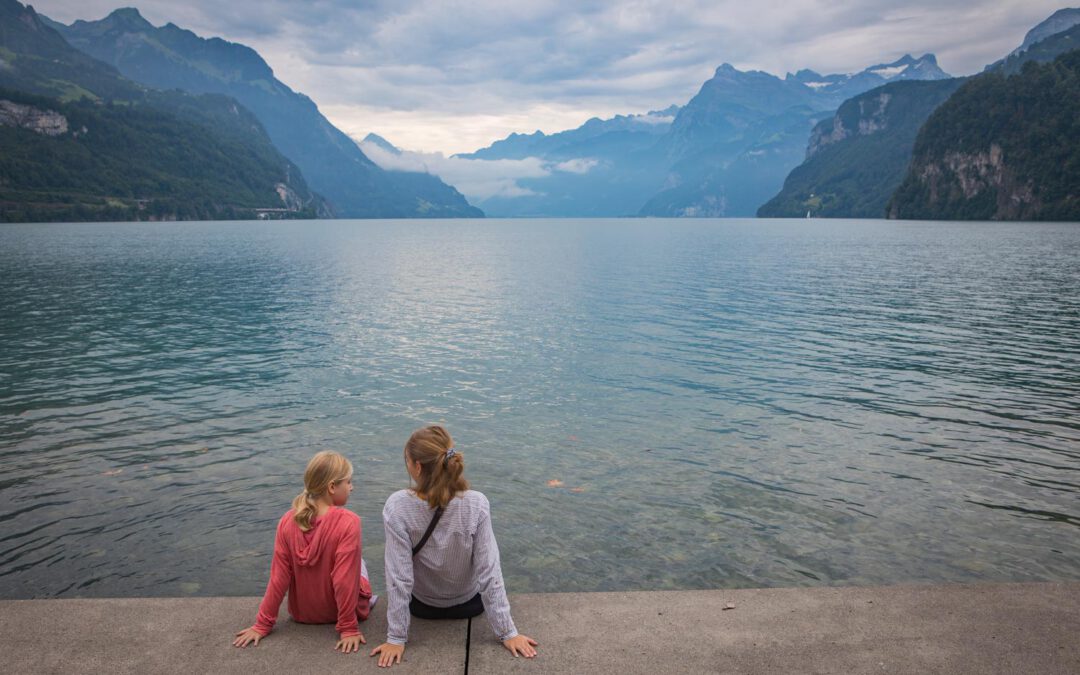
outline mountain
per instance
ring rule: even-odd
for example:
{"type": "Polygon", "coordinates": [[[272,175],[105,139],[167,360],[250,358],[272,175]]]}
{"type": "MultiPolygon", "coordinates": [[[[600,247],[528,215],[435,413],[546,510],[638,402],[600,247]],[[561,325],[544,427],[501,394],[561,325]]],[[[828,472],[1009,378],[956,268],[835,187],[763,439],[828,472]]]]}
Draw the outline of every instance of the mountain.
{"type": "Polygon", "coordinates": [[[1052,61],[1062,54],[1080,48],[1080,22],[1059,33],[1052,34],[1033,44],[1021,51],[1014,52],[1004,59],[988,66],[986,70],[997,70],[1008,75],[1019,73],[1027,61],[1033,61],[1043,63],[1052,61]]]}
{"type": "Polygon", "coordinates": [[[948,78],[931,53],[918,58],[908,55],[891,63],[877,64],[857,73],[824,75],[806,69],[782,78],[760,71],[742,71],[723,63],[689,103],[641,115],[619,115],[609,119],[593,118],[578,128],[557,133],[513,134],[483,149],[454,157],[481,160],[543,160],[545,176],[517,179],[518,194],[491,197],[480,203],[488,214],[503,216],[750,216],[779,190],[787,173],[802,161],[810,130],[851,95],[896,80],[948,78]]]}
{"type": "Polygon", "coordinates": [[[469,205],[461,194],[432,175],[411,175],[383,171],[367,158],[354,141],[331,124],[308,97],[295,92],[275,77],[269,65],[251,48],[216,38],[206,39],[170,23],[162,27],[154,27],[133,8],[121,9],[98,21],[77,21],[69,26],[52,23],[70,44],[91,56],[115,67],[121,74],[148,87],[162,90],[177,89],[197,94],[212,93],[232,96],[255,114],[276,147],[299,167],[314,189],[327,198],[341,217],[483,217],[479,210],[469,205]]]}
{"type": "Polygon", "coordinates": [[[926,54],[916,60],[910,53],[891,63],[884,63],[871,66],[858,73],[821,76],[810,70],[801,70],[793,75],[789,74],[786,79],[792,79],[814,89],[817,93],[830,96],[836,104],[850,97],[889,82],[909,80],[936,80],[947,79],[951,77],[938,66],[935,55],[926,54]]]}
{"type": "Polygon", "coordinates": [[[369,133],[360,144],[370,143],[393,155],[398,156],[402,154],[401,150],[384,138],[374,133],[369,133]]]}
{"type": "Polygon", "coordinates": [[[699,152],[689,154],[676,162],[669,171],[666,187],[651,197],[641,209],[641,215],[669,217],[723,217],[752,215],[761,203],[775,193],[781,177],[803,158],[808,130],[824,113],[801,106],[746,124],[727,141],[714,141],[699,152]]]}
{"type": "Polygon", "coordinates": [[[222,96],[192,96],[176,92],[153,92],[121,76],[116,70],[74,49],[33,11],[14,0],[0,0],[0,220],[81,220],[203,218],[313,217],[327,213],[323,200],[309,190],[299,170],[275,149],[256,119],[233,100],[222,96]]]}
{"type": "Polygon", "coordinates": [[[892,82],[843,102],[835,115],[814,127],[806,152],[806,160],[788,175],[780,192],[757,211],[758,217],[802,217],[807,214],[817,217],[881,218],[893,193],[900,184],[910,162],[916,135],[930,114],[962,84],[963,79],[892,82]]]}
{"type": "Polygon", "coordinates": [[[1018,74],[1008,75],[996,70],[972,78],[932,114],[917,136],[911,166],[888,206],[889,218],[948,220],[1080,220],[1080,118],[1076,114],[1076,102],[1080,100],[1080,50],[1072,50],[1047,63],[1027,62],[1018,74]]]}
{"type": "MultiPolygon", "coordinates": [[[[1063,32],[1080,23],[1080,8],[1064,8],[1055,12],[1049,17],[1034,27],[1026,34],[1022,44],[1010,53],[1006,58],[1016,56],[1028,50],[1035,44],[1044,40],[1049,37],[1063,32]]],[[[995,63],[986,69],[991,69],[995,63]]]]}
{"type": "Polygon", "coordinates": [[[529,157],[564,160],[576,158],[582,155],[579,148],[584,145],[606,147],[647,147],[667,131],[679,108],[673,105],[661,111],[652,111],[645,114],[620,115],[607,119],[591,118],[578,128],[549,135],[539,131],[527,135],[515,133],[475,152],[453,155],[458,158],[491,160],[502,159],[523,159],[529,157]]]}
{"type": "Polygon", "coordinates": [[[704,146],[719,142],[728,142],[745,130],[769,118],[802,108],[808,120],[816,113],[835,110],[846,99],[890,81],[917,79],[944,79],[950,77],[938,68],[934,56],[928,53],[919,59],[907,55],[892,63],[875,65],[854,74],[821,75],[809,70],[802,70],[783,79],[762,71],[741,71],[726,63],[717,68],[713,77],[704,83],[697,95],[680,110],[672,125],[670,137],[667,141],[669,153],[679,158],[699,151],[704,146]]]}
{"type": "Polygon", "coordinates": [[[459,160],[540,160],[546,175],[518,179],[519,193],[513,196],[494,195],[479,203],[488,214],[504,217],[568,216],[632,216],[662,181],[666,170],[665,158],[655,150],[657,142],[669,129],[678,107],[672,106],[643,114],[619,115],[608,119],[592,118],[577,128],[549,135],[539,131],[532,134],[513,134],[473,153],[454,155],[459,160]]]}
{"type": "Polygon", "coordinates": [[[918,59],[908,55],[891,63],[876,65],[854,74],[821,75],[806,69],[782,78],[760,71],[743,72],[726,63],[719,67],[694,98],[680,110],[668,134],[659,142],[671,164],[663,188],[653,195],[641,209],[640,215],[673,217],[688,216],[753,216],[761,206],[781,189],[785,176],[805,158],[806,141],[816,124],[831,115],[846,97],[892,81],[948,78],[930,53],[918,59]]]}
{"type": "Polygon", "coordinates": [[[145,89],[122,77],[117,71],[74,49],[31,8],[13,0],[0,0],[0,45],[4,46],[0,54],[0,85],[12,89],[21,90],[66,100],[73,100],[85,97],[112,100],[139,100],[143,98],[145,89]]]}
{"type": "MultiPolygon", "coordinates": [[[[912,84],[888,84],[846,101],[834,117],[819,124],[812,133],[804,162],[789,174],[780,192],[757,211],[763,217],[803,217],[807,214],[823,217],[856,217],[877,218],[885,216],[891,198],[906,176],[919,130],[937,108],[964,83],[963,79],[912,84]]],[[[1029,31],[1023,45],[1004,58],[988,66],[985,70],[1007,74],[1019,73],[1027,61],[1045,62],[1077,47],[1080,34],[1080,11],[1061,10],[1029,31]],[[1063,28],[1063,32],[1051,32],[1056,28],[1063,28]]]]}

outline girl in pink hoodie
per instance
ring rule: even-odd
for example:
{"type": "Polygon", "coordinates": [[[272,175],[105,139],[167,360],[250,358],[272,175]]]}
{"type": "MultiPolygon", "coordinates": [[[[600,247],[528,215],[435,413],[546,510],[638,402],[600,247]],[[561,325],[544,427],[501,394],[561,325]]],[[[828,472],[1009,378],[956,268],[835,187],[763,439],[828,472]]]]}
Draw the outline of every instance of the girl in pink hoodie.
{"type": "Polygon", "coordinates": [[[335,648],[345,653],[357,652],[366,641],[357,625],[369,616],[372,595],[365,564],[361,557],[361,521],[358,515],[344,508],[352,489],[353,466],[343,455],[330,451],[317,453],[307,465],[304,477],[305,490],[293,500],[292,508],[278,522],[269,582],[254,625],[238,632],[232,644],[244,648],[250,643],[257,644],[273,630],[284,595],[288,592],[288,608],[293,620],[302,623],[335,623],[340,638],[335,648]]]}

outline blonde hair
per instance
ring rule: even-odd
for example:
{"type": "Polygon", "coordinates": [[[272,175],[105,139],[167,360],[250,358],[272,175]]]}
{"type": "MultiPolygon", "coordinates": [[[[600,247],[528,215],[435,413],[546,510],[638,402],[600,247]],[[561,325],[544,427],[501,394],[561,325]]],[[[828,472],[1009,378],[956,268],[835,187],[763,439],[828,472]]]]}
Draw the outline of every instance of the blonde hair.
{"type": "Polygon", "coordinates": [[[455,450],[447,455],[453,445],[453,441],[446,429],[436,424],[415,431],[408,440],[405,446],[405,453],[408,458],[421,465],[420,474],[416,481],[416,492],[424,497],[432,508],[445,507],[456,494],[469,489],[469,483],[463,478],[464,462],[461,453],[455,450]]]}
{"type": "Polygon", "coordinates": [[[304,491],[293,500],[294,520],[303,532],[311,529],[311,522],[317,510],[316,498],[324,494],[331,485],[346,480],[352,476],[353,468],[349,460],[339,453],[331,451],[322,451],[313,456],[307,465],[304,476],[304,491]]]}

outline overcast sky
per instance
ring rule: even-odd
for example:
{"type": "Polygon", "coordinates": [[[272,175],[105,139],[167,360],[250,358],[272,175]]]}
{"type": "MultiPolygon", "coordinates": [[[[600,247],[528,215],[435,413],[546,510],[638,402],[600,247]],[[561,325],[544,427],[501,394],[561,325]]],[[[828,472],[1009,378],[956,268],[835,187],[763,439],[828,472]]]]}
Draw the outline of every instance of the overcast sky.
{"type": "MultiPolygon", "coordinates": [[[[205,37],[215,36],[255,47],[286,85],[311,97],[332,122],[358,139],[373,131],[405,149],[449,153],[476,150],[512,132],[555,131],[576,127],[590,117],[643,112],[687,102],[721,63],[778,74],[809,67],[822,73],[855,71],[908,54],[936,53],[941,68],[954,75],[971,74],[1017,47],[1029,29],[1064,5],[1049,0],[645,0],[630,2],[583,0],[476,0],[468,2],[425,0],[198,0],[144,0],[136,6],[154,26],[171,22],[205,37]]],[[[36,0],[35,9],[56,20],[99,19],[123,4],[112,0],[36,0]]]]}

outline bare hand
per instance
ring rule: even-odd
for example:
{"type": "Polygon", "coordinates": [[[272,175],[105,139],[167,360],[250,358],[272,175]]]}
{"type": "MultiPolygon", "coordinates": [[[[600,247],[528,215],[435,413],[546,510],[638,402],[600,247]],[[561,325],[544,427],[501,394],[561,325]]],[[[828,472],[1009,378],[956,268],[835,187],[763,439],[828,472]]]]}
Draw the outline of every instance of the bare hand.
{"type": "Polygon", "coordinates": [[[384,643],[371,652],[371,657],[379,653],[378,667],[389,667],[396,663],[401,662],[405,646],[388,643],[384,643]]]}
{"type": "Polygon", "coordinates": [[[537,652],[535,648],[537,641],[527,636],[520,634],[512,638],[503,641],[503,644],[516,658],[519,654],[527,658],[532,658],[536,656],[537,652]]]}
{"type": "Polygon", "coordinates": [[[259,642],[263,637],[263,635],[255,630],[253,626],[236,633],[235,638],[232,644],[237,647],[244,648],[250,643],[254,643],[255,646],[258,646],[259,642]]]}
{"type": "Polygon", "coordinates": [[[362,633],[357,635],[346,637],[342,637],[337,643],[335,647],[335,651],[339,650],[346,654],[356,652],[358,652],[361,644],[366,644],[366,641],[362,633]]]}

